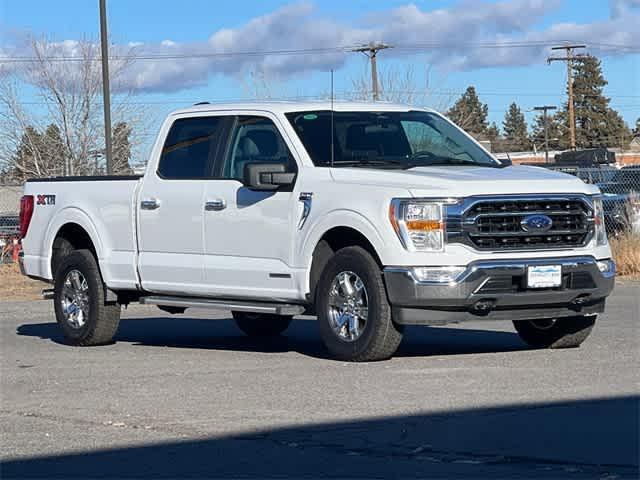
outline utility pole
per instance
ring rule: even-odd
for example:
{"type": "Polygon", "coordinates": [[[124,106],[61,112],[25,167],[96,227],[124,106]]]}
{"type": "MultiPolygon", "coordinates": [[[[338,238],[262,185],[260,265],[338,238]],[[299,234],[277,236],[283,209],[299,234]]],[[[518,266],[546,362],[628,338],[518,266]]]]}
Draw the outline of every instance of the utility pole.
{"type": "Polygon", "coordinates": [[[543,113],[544,134],[545,156],[545,163],[549,163],[549,158],[548,153],[549,149],[548,142],[548,123],[547,110],[554,110],[557,108],[554,106],[550,106],[546,105],[544,106],[533,107],[533,111],[542,111],[543,113]]]}
{"type": "Polygon", "coordinates": [[[570,146],[572,150],[576,150],[576,132],[574,106],[573,91],[573,61],[583,55],[580,54],[574,55],[573,50],[580,48],[586,48],[586,45],[568,45],[552,47],[551,50],[565,50],[567,54],[563,57],[550,57],[546,60],[549,65],[554,61],[565,61],[567,66],[568,101],[569,126],[570,134],[570,146]]]}
{"type": "Polygon", "coordinates": [[[377,74],[377,55],[378,51],[389,48],[393,48],[393,46],[382,42],[369,42],[371,43],[352,48],[351,51],[364,53],[370,59],[371,65],[371,75],[372,91],[373,101],[379,101],[379,88],[377,74]]]}
{"type": "Polygon", "coordinates": [[[106,12],[106,0],[99,0],[100,20],[102,69],[103,91],[103,96],[105,131],[105,145],[106,171],[107,175],[113,174],[112,153],[111,119],[110,104],[109,69],[108,60],[108,38],[106,12]]]}

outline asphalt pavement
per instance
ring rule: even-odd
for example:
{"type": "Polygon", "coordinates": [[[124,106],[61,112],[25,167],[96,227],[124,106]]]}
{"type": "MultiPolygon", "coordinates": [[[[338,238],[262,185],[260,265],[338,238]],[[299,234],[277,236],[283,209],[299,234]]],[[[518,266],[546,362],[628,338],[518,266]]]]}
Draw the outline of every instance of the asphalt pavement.
{"type": "Polygon", "coordinates": [[[637,478],[639,474],[640,382],[640,283],[619,284],[589,339],[578,349],[549,351],[527,349],[508,322],[474,322],[443,327],[408,327],[401,348],[392,360],[366,364],[352,364],[328,359],[312,319],[296,319],[283,337],[267,340],[245,338],[226,313],[196,310],[172,316],[153,307],[135,306],[125,310],[114,345],[79,348],[66,345],[55,323],[51,302],[0,302],[0,477],[185,477],[548,478],[637,478]]]}

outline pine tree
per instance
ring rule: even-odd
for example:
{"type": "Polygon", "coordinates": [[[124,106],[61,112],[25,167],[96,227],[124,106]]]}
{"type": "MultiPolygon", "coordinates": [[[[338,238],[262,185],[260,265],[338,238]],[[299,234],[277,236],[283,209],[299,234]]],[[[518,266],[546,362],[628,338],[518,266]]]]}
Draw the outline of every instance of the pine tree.
{"type": "Polygon", "coordinates": [[[42,136],[35,127],[30,125],[25,128],[15,153],[11,160],[9,169],[6,173],[7,178],[16,181],[22,182],[31,177],[37,177],[42,176],[46,172],[41,154],[42,136]]]}
{"type": "Polygon", "coordinates": [[[465,92],[455,103],[451,109],[447,112],[447,116],[455,123],[472,135],[477,138],[486,138],[488,126],[487,118],[488,112],[488,106],[480,101],[473,86],[469,86],[465,92]]]}
{"type": "Polygon", "coordinates": [[[486,137],[491,143],[491,151],[495,153],[504,151],[503,140],[500,135],[500,131],[498,125],[493,121],[487,129],[486,133],[486,137]]]}
{"type": "MultiPolygon", "coordinates": [[[[547,115],[547,122],[549,149],[554,150],[563,150],[568,148],[568,144],[564,137],[566,129],[562,122],[562,118],[557,114],[553,115],[547,115]]],[[[531,140],[539,150],[544,148],[544,141],[545,137],[544,128],[544,118],[543,114],[539,114],[534,118],[534,122],[532,128],[531,140]]]]}
{"type": "Polygon", "coordinates": [[[130,173],[131,171],[129,162],[131,158],[131,144],[129,139],[132,129],[126,122],[118,122],[114,127],[112,135],[113,139],[112,153],[113,159],[113,169],[114,173],[123,174],[130,173]]]}
{"type": "Polygon", "coordinates": [[[518,106],[515,102],[510,105],[509,109],[506,113],[503,123],[503,129],[505,134],[505,138],[508,148],[513,151],[524,151],[530,149],[531,143],[528,134],[526,121],[524,115],[518,106]]]}
{"type": "Polygon", "coordinates": [[[65,162],[67,158],[65,145],[64,144],[59,127],[53,123],[48,125],[42,137],[41,152],[43,162],[46,166],[47,170],[51,174],[63,175],[65,162]]]}
{"type": "MultiPolygon", "coordinates": [[[[595,57],[588,55],[575,60],[573,64],[573,76],[574,104],[576,128],[576,147],[581,148],[612,147],[625,147],[630,140],[631,136],[629,129],[620,115],[609,106],[610,99],[603,94],[603,89],[608,83],[604,77],[602,71],[601,62],[595,57]]],[[[567,108],[566,103],[559,116],[567,128],[562,139],[569,145],[569,126],[567,108]]]]}

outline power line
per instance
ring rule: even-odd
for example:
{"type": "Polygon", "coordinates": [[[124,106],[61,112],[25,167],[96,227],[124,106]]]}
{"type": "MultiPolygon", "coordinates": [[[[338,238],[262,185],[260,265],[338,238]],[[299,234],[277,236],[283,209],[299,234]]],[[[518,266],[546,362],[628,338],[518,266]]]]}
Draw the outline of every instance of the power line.
{"type": "MultiPolygon", "coordinates": [[[[253,56],[257,57],[268,56],[309,55],[340,53],[348,53],[352,51],[359,51],[360,46],[333,46],[302,49],[257,50],[230,52],[203,52],[168,54],[112,55],[109,60],[168,60],[235,57],[240,56],[253,56]]],[[[426,42],[411,44],[399,44],[395,46],[395,50],[402,51],[439,49],[472,48],[531,48],[550,47],[559,41],[513,41],[511,42],[426,42]]],[[[67,62],[100,61],[100,58],[91,58],[60,55],[62,56],[45,56],[41,58],[51,62],[67,62]]],[[[631,45],[602,43],[596,43],[590,42],[590,47],[622,50],[630,52],[640,52],[640,47],[631,45]]],[[[42,60],[37,57],[27,56],[5,56],[0,58],[1,63],[27,63],[42,60]]]]}

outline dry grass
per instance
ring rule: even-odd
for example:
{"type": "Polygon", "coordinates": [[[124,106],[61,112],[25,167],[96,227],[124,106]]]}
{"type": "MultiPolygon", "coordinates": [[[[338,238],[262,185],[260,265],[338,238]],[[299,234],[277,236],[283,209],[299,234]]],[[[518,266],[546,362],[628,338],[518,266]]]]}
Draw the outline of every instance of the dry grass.
{"type": "Polygon", "coordinates": [[[0,301],[23,300],[37,300],[41,298],[41,290],[48,287],[46,283],[30,279],[20,273],[19,268],[17,264],[0,264],[0,301]]]}
{"type": "Polygon", "coordinates": [[[612,238],[610,241],[614,259],[617,266],[618,275],[623,276],[640,276],[640,235],[627,234],[617,238],[612,238]]]}

